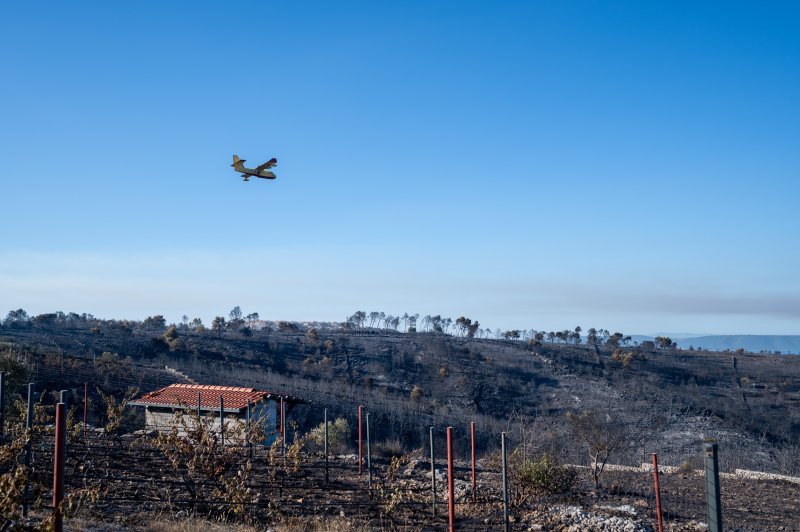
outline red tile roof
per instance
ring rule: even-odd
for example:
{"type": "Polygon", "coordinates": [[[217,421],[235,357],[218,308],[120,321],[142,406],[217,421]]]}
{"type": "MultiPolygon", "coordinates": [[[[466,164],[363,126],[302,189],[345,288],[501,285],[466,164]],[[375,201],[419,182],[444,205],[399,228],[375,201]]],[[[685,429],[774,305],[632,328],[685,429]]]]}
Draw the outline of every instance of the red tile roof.
{"type": "Polygon", "coordinates": [[[281,396],[252,388],[225,386],[186,384],[173,384],[161,389],[147,393],[138,399],[128,404],[142,406],[155,406],[178,407],[183,406],[196,407],[199,391],[201,409],[218,409],[222,396],[225,410],[241,410],[246,408],[248,400],[253,404],[266,398],[273,397],[277,398],[281,396]]]}

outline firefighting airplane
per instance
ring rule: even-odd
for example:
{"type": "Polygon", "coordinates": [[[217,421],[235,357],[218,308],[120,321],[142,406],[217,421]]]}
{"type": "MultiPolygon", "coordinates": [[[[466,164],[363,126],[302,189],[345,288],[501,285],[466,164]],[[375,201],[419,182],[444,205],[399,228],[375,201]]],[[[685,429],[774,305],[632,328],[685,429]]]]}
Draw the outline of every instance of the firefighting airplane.
{"type": "Polygon", "coordinates": [[[265,163],[254,168],[246,168],[244,165],[245,161],[234,154],[232,166],[234,170],[243,174],[243,181],[247,182],[251,176],[266,179],[276,179],[276,175],[272,172],[268,170],[277,164],[277,158],[272,158],[265,163]]]}

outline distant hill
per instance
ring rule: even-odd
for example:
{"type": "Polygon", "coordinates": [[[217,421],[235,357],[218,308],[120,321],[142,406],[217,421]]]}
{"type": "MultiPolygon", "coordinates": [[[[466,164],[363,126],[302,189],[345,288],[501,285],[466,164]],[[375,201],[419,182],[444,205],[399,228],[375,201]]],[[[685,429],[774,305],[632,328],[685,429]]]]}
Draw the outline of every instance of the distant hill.
{"type": "Polygon", "coordinates": [[[691,346],[712,350],[721,351],[726,349],[735,350],[741,348],[748,351],[757,353],[763,351],[780,352],[786,354],[800,354],[800,335],[713,335],[690,338],[674,339],[678,345],[685,348],[691,346]]]}
{"type": "MultiPolygon", "coordinates": [[[[763,351],[774,352],[779,352],[783,354],[800,354],[800,335],[712,335],[685,337],[681,335],[674,335],[664,334],[671,338],[682,348],[696,347],[714,351],[735,350],[741,348],[749,352],[758,353],[763,351]]],[[[631,340],[641,343],[646,340],[653,340],[654,336],[634,335],[631,340]]]]}

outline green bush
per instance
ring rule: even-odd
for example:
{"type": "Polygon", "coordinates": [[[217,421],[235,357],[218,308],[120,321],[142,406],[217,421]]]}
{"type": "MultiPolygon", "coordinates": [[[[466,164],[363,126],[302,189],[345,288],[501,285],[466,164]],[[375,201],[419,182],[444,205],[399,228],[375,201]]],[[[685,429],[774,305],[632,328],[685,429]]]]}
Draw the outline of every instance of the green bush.
{"type": "Polygon", "coordinates": [[[525,459],[520,465],[516,477],[520,490],[534,494],[551,494],[570,492],[575,484],[576,474],[573,469],[561,465],[552,457],[544,453],[538,460],[525,459]]]}
{"type": "MultiPolygon", "coordinates": [[[[330,452],[336,454],[346,453],[352,449],[351,439],[352,431],[348,421],[344,418],[337,418],[334,422],[328,421],[328,443],[330,452]]],[[[321,450],[324,446],[324,439],[325,423],[323,422],[309,432],[306,437],[307,441],[315,445],[321,450]]]]}

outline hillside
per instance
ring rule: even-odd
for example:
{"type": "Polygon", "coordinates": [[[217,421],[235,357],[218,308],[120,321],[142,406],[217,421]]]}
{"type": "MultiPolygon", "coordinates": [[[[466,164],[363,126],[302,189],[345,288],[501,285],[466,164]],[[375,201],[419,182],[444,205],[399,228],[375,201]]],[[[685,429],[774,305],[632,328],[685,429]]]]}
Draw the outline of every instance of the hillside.
{"type": "Polygon", "coordinates": [[[511,340],[468,339],[433,333],[405,334],[387,331],[222,331],[218,334],[200,333],[180,326],[167,341],[164,329],[145,328],[141,323],[91,320],[67,325],[39,324],[0,328],[0,340],[27,354],[39,379],[45,378],[54,389],[80,386],[88,379],[102,378],[97,364],[104,363],[104,372],[126,376],[107,379],[107,386],[120,394],[132,385],[144,392],[164,384],[166,378],[134,378],[133,368],[143,374],[169,367],[200,383],[247,385],[300,396],[310,402],[291,413],[301,431],[319,423],[323,406],[333,415],[352,417],[356,406],[363,403],[373,416],[377,445],[413,448],[424,445],[428,426],[454,426],[463,452],[468,422],[476,421],[481,449],[494,449],[501,430],[534,449],[547,449],[577,464],[586,461],[584,448],[570,443],[566,413],[590,410],[609,418],[626,442],[613,461],[637,465],[657,451],[665,464],[695,463],[702,438],[714,437],[721,443],[723,469],[745,468],[796,475],[798,466],[793,458],[800,436],[800,357],[628,348],[615,354],[613,347],[545,343],[537,345],[511,340]],[[53,371],[66,360],[74,372],[53,371]]]}

